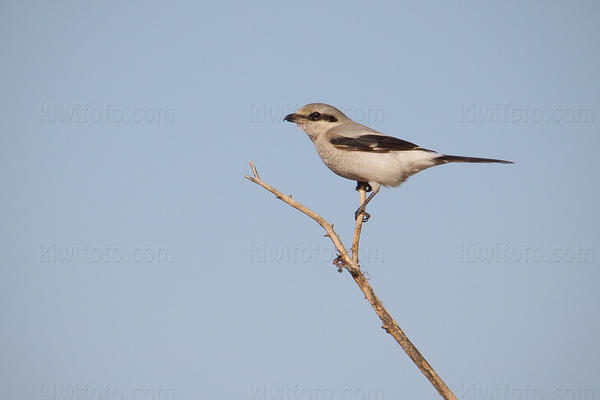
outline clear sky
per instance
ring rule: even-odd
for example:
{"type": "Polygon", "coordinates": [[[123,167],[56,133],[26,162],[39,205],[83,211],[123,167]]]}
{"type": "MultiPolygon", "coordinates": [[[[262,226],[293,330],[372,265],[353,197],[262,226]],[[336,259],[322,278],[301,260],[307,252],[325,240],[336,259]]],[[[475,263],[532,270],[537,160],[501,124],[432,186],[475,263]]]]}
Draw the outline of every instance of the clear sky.
{"type": "Polygon", "coordinates": [[[326,102],[346,111],[351,118],[384,132],[448,154],[503,158],[517,162],[513,165],[449,165],[426,170],[396,189],[383,189],[370,206],[371,219],[363,231],[363,264],[374,288],[401,326],[460,399],[599,399],[600,276],[598,151],[600,144],[600,4],[593,1],[497,2],[255,2],[90,2],[4,1],[0,7],[1,92],[0,101],[0,247],[0,399],[162,399],[433,399],[439,396],[389,335],[349,276],[335,272],[332,245],[314,223],[244,178],[251,158],[266,181],[327,217],[348,244],[358,199],[352,182],[333,175],[320,161],[306,135],[281,117],[308,102],[326,102]]]}

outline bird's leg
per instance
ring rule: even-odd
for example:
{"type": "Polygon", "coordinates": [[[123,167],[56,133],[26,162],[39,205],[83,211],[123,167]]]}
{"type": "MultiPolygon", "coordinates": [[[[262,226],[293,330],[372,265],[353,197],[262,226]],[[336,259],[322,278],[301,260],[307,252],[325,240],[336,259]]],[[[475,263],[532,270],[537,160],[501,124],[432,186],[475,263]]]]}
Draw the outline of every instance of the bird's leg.
{"type": "Polygon", "coordinates": [[[371,186],[368,182],[358,181],[357,180],[357,185],[355,189],[357,191],[359,191],[361,189],[361,185],[364,188],[367,193],[372,191],[372,187],[371,186]]]}
{"type": "Polygon", "coordinates": [[[367,205],[378,192],[379,192],[380,186],[379,184],[375,184],[370,195],[368,197],[360,206],[356,211],[355,214],[355,220],[358,219],[359,215],[363,214],[363,223],[367,222],[370,218],[370,214],[365,211],[367,205]]]}

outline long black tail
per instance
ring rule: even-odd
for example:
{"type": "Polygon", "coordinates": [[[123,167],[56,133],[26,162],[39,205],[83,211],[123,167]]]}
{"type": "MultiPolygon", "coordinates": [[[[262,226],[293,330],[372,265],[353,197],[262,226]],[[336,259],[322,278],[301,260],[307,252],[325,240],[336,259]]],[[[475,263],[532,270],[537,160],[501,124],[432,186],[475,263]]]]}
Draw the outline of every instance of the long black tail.
{"type": "Polygon", "coordinates": [[[496,163],[509,164],[513,164],[513,162],[504,160],[496,159],[485,158],[471,157],[458,156],[448,155],[442,155],[435,159],[437,165],[441,164],[455,162],[478,163],[496,163]]]}

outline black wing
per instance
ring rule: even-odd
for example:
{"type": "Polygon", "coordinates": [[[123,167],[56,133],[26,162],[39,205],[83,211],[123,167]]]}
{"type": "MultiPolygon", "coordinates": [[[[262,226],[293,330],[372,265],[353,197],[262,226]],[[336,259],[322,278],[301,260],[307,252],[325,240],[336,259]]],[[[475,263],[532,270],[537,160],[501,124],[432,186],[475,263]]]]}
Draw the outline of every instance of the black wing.
{"type": "Polygon", "coordinates": [[[412,150],[417,150],[432,151],[430,150],[424,149],[413,143],[389,136],[370,134],[362,135],[355,138],[343,136],[335,136],[330,139],[330,143],[339,149],[349,151],[389,152],[393,151],[412,150]]]}

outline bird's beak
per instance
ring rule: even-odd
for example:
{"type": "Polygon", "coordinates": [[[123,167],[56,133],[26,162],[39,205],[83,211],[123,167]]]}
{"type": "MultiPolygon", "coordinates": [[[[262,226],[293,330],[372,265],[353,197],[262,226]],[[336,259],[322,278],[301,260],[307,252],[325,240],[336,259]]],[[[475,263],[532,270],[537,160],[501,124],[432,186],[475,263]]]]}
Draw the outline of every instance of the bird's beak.
{"type": "Polygon", "coordinates": [[[298,114],[294,113],[287,115],[284,119],[284,121],[292,122],[293,123],[297,123],[302,116],[298,114]]]}

